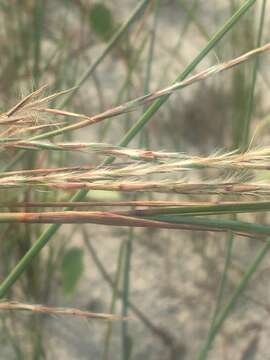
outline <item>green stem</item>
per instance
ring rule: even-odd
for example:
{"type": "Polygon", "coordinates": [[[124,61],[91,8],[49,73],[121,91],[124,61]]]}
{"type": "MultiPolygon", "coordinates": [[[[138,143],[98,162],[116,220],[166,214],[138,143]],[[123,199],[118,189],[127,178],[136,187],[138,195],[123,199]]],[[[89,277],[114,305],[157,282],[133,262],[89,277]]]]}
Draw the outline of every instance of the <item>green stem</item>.
{"type": "MultiPolygon", "coordinates": [[[[218,327],[215,331],[215,326],[224,290],[225,283],[227,275],[229,264],[231,259],[232,249],[234,241],[232,232],[230,233],[227,240],[227,251],[225,265],[222,277],[215,310],[213,318],[210,327],[206,343],[200,355],[199,360],[205,360],[210,349],[213,339],[213,334],[218,331],[218,327]]],[[[242,146],[242,150],[245,151],[247,148],[249,141],[249,135],[250,127],[253,105],[253,100],[254,96],[257,73],[259,63],[259,59],[256,57],[253,69],[251,87],[249,92],[249,96],[247,106],[246,115],[244,119],[244,126],[242,146]]],[[[262,37],[262,33],[265,15],[266,0],[263,0],[260,19],[259,29],[257,41],[257,46],[260,46],[262,37]]]]}
{"type": "Polygon", "coordinates": [[[200,352],[197,358],[199,360],[203,360],[207,358],[207,355],[215,338],[218,333],[224,322],[228,317],[229,313],[233,310],[239,297],[243,293],[247,286],[251,278],[266,255],[270,247],[270,238],[268,238],[266,243],[256,257],[254,261],[247,270],[244,275],[241,281],[235,290],[231,298],[221,313],[217,318],[208,337],[208,341],[200,352]]]}
{"type": "Polygon", "coordinates": [[[78,90],[93,73],[97,67],[104,59],[114,46],[116,43],[127,30],[145,7],[147,6],[150,0],[143,0],[139,2],[139,3],[126,21],[127,22],[123,23],[113,36],[101,54],[83,74],[75,85],[75,88],[65,100],[60,107],[64,107],[74,96],[78,90]]]}
{"type": "Polygon", "coordinates": [[[33,53],[34,62],[33,69],[33,76],[36,88],[38,85],[40,77],[40,71],[41,49],[41,45],[42,35],[44,24],[45,6],[45,2],[42,0],[37,0],[35,3],[34,13],[33,26],[34,31],[33,32],[34,41],[33,42],[34,46],[33,53]]]}
{"type": "MultiPolygon", "coordinates": [[[[133,228],[129,228],[129,237],[126,243],[124,255],[123,278],[123,285],[122,308],[122,317],[128,317],[129,299],[130,277],[130,267],[132,251],[133,228]]],[[[128,333],[128,323],[124,321],[122,324],[122,360],[126,360],[130,359],[131,353],[131,347],[132,345],[131,338],[128,333]]]]}
{"type": "Polygon", "coordinates": [[[159,216],[144,217],[144,219],[147,219],[167,222],[177,224],[200,226],[209,228],[211,232],[211,228],[216,229],[220,229],[221,231],[228,230],[235,232],[243,233],[248,234],[259,234],[269,236],[270,232],[270,227],[266,225],[261,225],[256,223],[252,223],[235,220],[217,219],[212,219],[200,217],[193,217],[173,215],[157,215],[159,216]]]}
{"type": "Polygon", "coordinates": [[[255,203],[256,202],[250,202],[226,204],[202,205],[181,206],[177,207],[166,207],[143,210],[136,210],[128,212],[130,215],[139,216],[148,216],[176,214],[181,215],[219,215],[223,214],[244,213],[265,212],[270,211],[270,202],[267,201],[255,203]]]}
{"type": "Polygon", "coordinates": [[[234,243],[233,233],[230,231],[228,231],[226,245],[227,246],[226,253],[224,268],[221,279],[219,287],[218,293],[212,320],[210,326],[210,327],[207,338],[207,344],[208,342],[214,327],[221,305],[226,283],[229,266],[231,259],[233,243],[234,243]]]}
{"type": "MultiPolygon", "coordinates": [[[[117,266],[116,274],[114,279],[114,283],[111,284],[112,292],[112,297],[110,309],[109,313],[112,314],[115,312],[115,307],[118,293],[119,289],[120,276],[122,268],[122,259],[124,248],[124,243],[122,242],[120,246],[118,255],[117,266]]],[[[109,360],[110,342],[112,331],[112,322],[108,322],[104,345],[104,350],[102,358],[104,360],[109,360]]],[[[91,247],[91,243],[87,236],[85,232],[84,236],[86,236],[86,242],[90,243],[90,245],[91,255],[93,252],[93,248],[91,247]]]]}
{"type": "MultiPolygon", "coordinates": [[[[163,342],[165,346],[171,348],[172,344],[174,344],[175,340],[168,332],[168,330],[165,331],[160,327],[154,324],[151,319],[149,319],[129,298],[128,300],[129,308],[140,321],[155,335],[163,342]]],[[[91,254],[93,260],[103,278],[113,290],[115,283],[107,271],[100,259],[96,251],[87,237],[84,237],[84,244],[91,254]]],[[[123,291],[115,287],[116,291],[117,298],[123,298],[123,291]]]]}
{"type": "MultiPolygon", "coordinates": [[[[251,84],[248,95],[247,107],[243,126],[243,132],[242,149],[244,152],[247,148],[249,144],[249,138],[250,126],[253,108],[255,89],[258,71],[259,65],[259,57],[255,57],[254,63],[252,71],[252,75],[251,84]]],[[[265,17],[266,1],[267,0],[263,0],[261,11],[259,26],[258,36],[257,38],[256,47],[259,47],[261,43],[264,24],[265,17]]]]}
{"type": "MultiPolygon", "coordinates": [[[[152,71],[152,67],[154,56],[154,51],[156,36],[156,32],[158,23],[160,4],[160,0],[156,0],[155,2],[154,13],[154,17],[152,26],[150,30],[150,40],[148,52],[146,62],[146,66],[145,73],[144,82],[143,86],[145,95],[149,93],[150,93],[150,86],[152,71]]],[[[143,132],[141,132],[139,142],[139,146],[140,148],[144,148],[149,146],[149,137],[147,129],[143,132]]],[[[146,105],[143,109],[143,113],[145,111],[146,107],[146,105]]]]}

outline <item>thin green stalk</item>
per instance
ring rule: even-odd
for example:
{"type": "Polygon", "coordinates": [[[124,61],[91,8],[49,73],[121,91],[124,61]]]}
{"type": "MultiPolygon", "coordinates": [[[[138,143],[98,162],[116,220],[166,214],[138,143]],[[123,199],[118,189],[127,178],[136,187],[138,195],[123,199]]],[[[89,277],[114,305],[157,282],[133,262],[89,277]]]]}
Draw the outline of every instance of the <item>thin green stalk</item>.
{"type": "MultiPolygon", "coordinates": [[[[215,336],[218,332],[223,322],[228,315],[230,308],[228,307],[231,302],[231,306],[233,306],[233,296],[227,307],[227,315],[226,312],[226,307],[223,312],[218,319],[219,310],[223,295],[225,282],[226,280],[229,264],[231,260],[232,250],[233,245],[234,241],[232,232],[230,233],[227,240],[227,251],[225,265],[222,277],[219,291],[215,310],[208,334],[206,342],[199,356],[199,360],[205,360],[209,351],[215,336]],[[224,316],[222,319],[222,315],[224,316]]],[[[249,132],[251,120],[253,105],[253,100],[254,96],[257,73],[259,63],[259,59],[256,58],[254,63],[252,75],[252,79],[251,86],[249,91],[247,107],[246,114],[244,120],[244,127],[242,144],[242,149],[245,151],[247,148],[249,141],[249,132]]],[[[260,46],[262,37],[262,33],[265,15],[266,0],[264,0],[262,6],[259,28],[257,43],[258,46],[260,46]]],[[[263,257],[268,249],[268,244],[266,244],[265,252],[263,257]]],[[[253,274],[251,272],[250,276],[253,274]]],[[[237,294],[237,289],[235,295],[237,294]]],[[[235,302],[237,298],[235,297],[235,302]]]]}
{"type": "MultiPolygon", "coordinates": [[[[163,84],[166,77],[167,71],[167,69],[171,67],[173,62],[172,60],[173,60],[177,59],[177,55],[178,55],[181,49],[185,36],[188,31],[191,22],[189,17],[185,20],[185,22],[174,47],[170,54],[171,55],[168,61],[164,67],[162,72],[163,76],[162,75],[159,81],[159,84],[163,84]]],[[[190,11],[193,12],[195,11],[198,5],[198,0],[193,0],[191,4],[190,11]]],[[[209,40],[208,38],[207,41],[209,40]]]]}
{"type": "Polygon", "coordinates": [[[216,215],[238,213],[246,213],[263,212],[270,211],[270,202],[265,201],[263,202],[250,202],[225,204],[203,205],[197,205],[174,207],[166,207],[151,209],[130,211],[129,215],[141,216],[149,216],[174,214],[183,215],[216,215]]]}
{"type": "MultiPolygon", "coordinates": [[[[133,228],[129,229],[128,239],[126,243],[125,250],[123,258],[124,263],[123,270],[123,286],[122,307],[122,316],[128,316],[129,300],[130,278],[131,259],[132,253],[133,232],[133,228]]],[[[127,322],[122,322],[122,360],[129,360],[131,356],[132,344],[132,340],[128,332],[128,326],[127,322]]]]}
{"type": "Polygon", "coordinates": [[[188,16],[193,22],[195,26],[196,26],[203,37],[207,40],[209,40],[209,35],[206,28],[203,26],[197,18],[196,16],[193,8],[189,8],[187,5],[187,1],[179,0],[178,2],[181,7],[183,7],[188,16]]]}
{"type": "Polygon", "coordinates": [[[224,268],[219,286],[216,303],[208,334],[207,339],[207,344],[209,339],[211,335],[216,320],[222,303],[222,299],[224,294],[226,282],[227,280],[227,275],[231,258],[233,245],[234,241],[233,240],[234,234],[230,231],[229,230],[227,234],[226,245],[226,254],[224,268]]]}
{"type": "MultiPolygon", "coordinates": [[[[122,242],[120,246],[118,255],[117,266],[116,274],[114,280],[114,284],[112,284],[112,298],[109,313],[112,314],[115,312],[115,307],[118,293],[119,289],[120,276],[122,268],[122,260],[124,248],[124,242],[122,242]]],[[[104,360],[109,360],[110,342],[112,331],[112,323],[108,322],[104,345],[104,350],[102,358],[104,360]]],[[[90,240],[86,237],[86,239],[91,246],[90,240]]],[[[84,234],[84,236],[87,236],[87,234],[84,234]]],[[[92,246],[91,249],[93,250],[92,246]]]]}
{"type": "Polygon", "coordinates": [[[154,17],[153,23],[151,31],[151,35],[147,60],[146,67],[144,83],[144,94],[146,94],[150,92],[150,83],[151,79],[152,67],[154,52],[154,48],[156,36],[156,32],[158,21],[158,17],[160,5],[160,0],[156,0],[155,2],[154,17]]]}
{"type": "Polygon", "coordinates": [[[230,230],[231,231],[239,233],[259,235],[269,236],[270,230],[270,226],[257,224],[258,223],[252,223],[241,221],[236,220],[218,219],[212,219],[200,217],[193,217],[173,215],[158,215],[149,217],[145,216],[144,219],[148,219],[152,220],[163,221],[176,224],[189,225],[195,225],[205,227],[211,231],[211,229],[226,231],[230,230]]]}
{"type": "Polygon", "coordinates": [[[207,342],[199,353],[197,359],[200,360],[205,360],[210,349],[216,336],[219,332],[223,324],[228,317],[230,313],[236,305],[237,301],[242,294],[246,288],[252,276],[256,271],[259,266],[266,255],[270,247],[270,238],[266,239],[266,243],[257,255],[253,263],[249,267],[245,273],[241,281],[235,290],[231,298],[220,314],[217,318],[213,326],[208,338],[207,342]]]}
{"type": "MultiPolygon", "coordinates": [[[[25,270],[28,265],[32,260],[36,256],[52,237],[60,227],[60,224],[53,224],[44,231],[36,242],[14,268],[2,283],[0,287],[0,298],[4,297],[10,288],[25,270]]],[[[180,81],[189,75],[204,58],[223,37],[239,20],[256,1],[257,0],[246,0],[243,4],[212,38],[181,74],[176,78],[175,82],[180,81]]],[[[170,95],[167,95],[155,101],[144,113],[122,139],[119,144],[121,146],[126,146],[142,129],[159,109],[166,101],[170,95]]],[[[87,195],[88,190],[80,190],[72,197],[71,202],[80,201],[87,195]]],[[[105,164],[110,164],[113,160],[113,158],[108,158],[105,164]]],[[[145,5],[148,1],[144,1],[141,5],[145,5]]]]}
{"type": "Polygon", "coordinates": [[[85,72],[79,79],[77,83],[75,84],[75,88],[65,100],[60,107],[64,107],[74,96],[78,90],[93,73],[96,69],[99,64],[101,63],[121,37],[127,30],[138,16],[148,4],[150,0],[143,0],[139,2],[139,3],[126,21],[120,27],[115,33],[112,37],[109,42],[100,55],[90,66],[85,72]]]}
{"type": "MultiPolygon", "coordinates": [[[[224,291],[225,283],[227,276],[228,269],[231,258],[233,245],[234,243],[233,234],[230,232],[227,239],[227,252],[226,256],[225,265],[222,277],[218,294],[214,315],[211,322],[210,327],[207,338],[206,343],[199,357],[200,360],[205,360],[210,349],[211,344],[213,340],[212,338],[215,331],[215,326],[218,314],[224,291]]],[[[251,87],[249,93],[246,115],[244,121],[244,129],[243,134],[242,149],[246,151],[249,141],[249,132],[252,112],[253,106],[253,100],[254,96],[257,73],[259,63],[259,59],[256,58],[254,63],[252,77],[251,87]]],[[[265,10],[266,0],[263,0],[262,8],[261,12],[259,28],[257,43],[256,45],[260,46],[262,37],[262,33],[265,15],[265,10]]],[[[217,333],[219,329],[217,327],[216,331],[217,333]]],[[[236,216],[235,217],[235,221],[237,221],[236,216]]]]}
{"type": "MultiPolygon", "coordinates": [[[[252,71],[252,75],[251,84],[248,94],[247,106],[244,120],[243,125],[243,132],[242,149],[244,152],[247,148],[249,144],[249,137],[251,120],[253,109],[255,89],[258,71],[259,65],[259,59],[257,56],[254,62],[254,63],[252,71]]],[[[257,40],[256,45],[256,47],[259,47],[262,41],[262,36],[265,18],[266,0],[263,0],[262,5],[260,17],[259,27],[257,40]]]]}
{"type": "MultiPolygon", "coordinates": [[[[174,344],[174,338],[167,332],[169,330],[163,331],[163,329],[156,325],[128,298],[129,307],[132,311],[143,324],[155,335],[161,339],[165,346],[171,348],[172,344],[174,344]]],[[[91,254],[93,260],[103,278],[111,288],[114,288],[114,282],[107,271],[100,259],[96,251],[91,243],[88,238],[84,237],[84,244],[91,254]]],[[[116,293],[119,298],[123,298],[123,293],[120,289],[116,288],[116,293]]]]}
{"type": "Polygon", "coordinates": [[[45,5],[44,0],[37,0],[35,3],[34,11],[33,26],[34,31],[33,32],[34,41],[33,42],[34,46],[33,53],[34,62],[33,69],[33,75],[35,86],[38,87],[39,79],[41,74],[40,71],[41,49],[41,44],[43,28],[44,24],[45,10],[45,5]]]}
{"type": "MultiPolygon", "coordinates": [[[[128,69],[128,71],[125,79],[118,92],[115,103],[115,107],[116,106],[123,101],[122,100],[123,96],[129,85],[131,77],[132,77],[134,72],[141,60],[141,54],[142,56],[144,50],[147,43],[147,37],[146,35],[142,42],[135,54],[134,58],[128,69]]],[[[105,138],[113,122],[108,119],[101,130],[99,138],[101,142],[105,138]]]]}
{"type": "MultiPolygon", "coordinates": [[[[149,46],[146,64],[144,83],[144,93],[145,95],[149,93],[150,93],[150,86],[152,71],[152,67],[154,55],[154,48],[155,44],[157,27],[158,23],[158,18],[160,6],[160,0],[156,0],[155,2],[154,15],[153,24],[152,24],[150,41],[149,46]]],[[[139,145],[140,149],[142,147],[149,146],[149,138],[147,129],[145,129],[145,131],[140,134],[139,145]]],[[[144,107],[143,112],[145,111],[146,107],[144,107]]]]}
{"type": "MultiPolygon", "coordinates": [[[[131,95],[132,81],[132,77],[130,76],[132,72],[132,68],[133,66],[132,62],[132,58],[128,57],[127,64],[127,85],[125,89],[125,98],[127,102],[130,99],[131,95]]],[[[123,124],[124,126],[124,132],[125,132],[129,129],[131,122],[131,114],[130,112],[126,112],[125,116],[125,120],[123,124]]],[[[129,40],[127,36],[127,45],[129,42],[129,40]]]]}
{"type": "MultiPolygon", "coordinates": [[[[219,309],[221,303],[224,285],[228,268],[231,259],[232,251],[234,240],[232,235],[227,238],[227,251],[224,271],[222,276],[216,307],[212,321],[210,327],[205,345],[199,357],[200,360],[205,360],[210,349],[213,339],[213,334],[215,334],[219,331],[219,327],[215,328],[216,321],[219,309]]],[[[257,57],[254,61],[252,76],[251,86],[249,90],[248,97],[247,107],[244,120],[243,127],[243,132],[242,143],[237,145],[239,146],[241,145],[243,151],[245,151],[249,144],[249,136],[251,117],[252,116],[253,102],[254,95],[257,76],[257,72],[259,63],[259,59],[257,57]]],[[[266,0],[263,0],[260,19],[259,29],[257,41],[256,45],[260,46],[262,37],[262,32],[264,23],[265,13],[266,0]]],[[[235,215],[234,221],[238,221],[237,220],[235,215]]],[[[225,315],[224,321],[226,317],[225,315]]],[[[220,327],[222,323],[221,321],[220,327]]]]}
{"type": "Polygon", "coordinates": [[[5,342],[9,342],[11,345],[13,349],[14,353],[14,359],[19,360],[23,360],[24,357],[23,356],[22,346],[20,345],[20,341],[18,336],[15,337],[16,332],[12,329],[14,331],[10,332],[10,324],[11,323],[7,324],[6,317],[5,315],[1,315],[2,331],[5,337],[5,342]]]}

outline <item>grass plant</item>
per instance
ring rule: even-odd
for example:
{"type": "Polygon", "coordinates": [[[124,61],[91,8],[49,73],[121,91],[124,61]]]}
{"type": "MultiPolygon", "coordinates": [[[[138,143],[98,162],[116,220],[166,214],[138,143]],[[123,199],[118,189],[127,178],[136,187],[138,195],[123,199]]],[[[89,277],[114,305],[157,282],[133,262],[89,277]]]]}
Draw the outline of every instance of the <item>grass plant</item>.
{"type": "MultiPolygon", "coordinates": [[[[26,311],[37,314],[69,316],[106,320],[121,320],[121,354],[123,360],[131,359],[135,342],[131,332],[130,311],[171,351],[171,357],[186,354],[186,347],[177,343],[177,334],[166,333],[131,300],[133,252],[137,242],[135,228],[141,228],[150,231],[165,229],[174,230],[178,234],[206,234],[212,239],[223,234],[227,237],[224,265],[207,336],[197,353],[197,358],[201,360],[208,358],[217,336],[253,277],[269,250],[270,227],[267,222],[267,214],[270,209],[270,187],[268,180],[270,149],[267,144],[257,145],[251,140],[253,115],[256,101],[255,93],[261,61],[267,57],[270,44],[263,41],[267,1],[262,0],[260,8],[255,0],[245,0],[238,6],[231,0],[233,12],[212,37],[198,18],[198,2],[177,4],[188,15],[182,34],[187,32],[190,25],[194,25],[206,43],[197,54],[175,78],[174,82],[153,91],[155,57],[162,6],[159,0],[141,0],[120,25],[116,27],[111,13],[102,2],[98,3],[95,14],[101,14],[115,30],[110,39],[98,19],[93,18],[94,10],[82,2],[74,5],[84,19],[84,13],[90,10],[90,25],[103,47],[100,53],[80,71],[80,61],[74,62],[67,78],[66,72],[71,49],[55,39],[56,35],[46,31],[47,2],[39,0],[32,7],[28,4],[34,31],[32,36],[27,30],[27,15],[19,13],[16,25],[5,22],[7,35],[21,44],[13,52],[4,44],[14,65],[18,64],[18,78],[23,74],[31,79],[36,89],[14,104],[3,98],[4,108],[0,114],[0,153],[3,158],[0,175],[0,191],[8,195],[0,203],[0,222],[3,227],[2,240],[10,235],[13,226],[20,228],[10,247],[17,242],[18,252],[5,260],[0,288],[0,313],[26,311]],[[234,90],[241,89],[247,96],[243,104],[240,98],[235,101],[232,116],[235,121],[229,149],[210,151],[208,155],[151,149],[151,126],[171,96],[180,96],[184,88],[191,91],[196,84],[217,81],[233,75],[234,90]],[[53,292],[54,272],[62,271],[64,291],[72,293],[83,270],[83,252],[81,248],[69,246],[69,236],[56,245],[51,240],[63,224],[75,224],[81,231],[84,247],[90,254],[95,266],[111,289],[109,313],[33,304],[48,300],[53,292]],[[222,61],[215,65],[194,72],[210,53],[223,44],[227,33],[236,31],[242,20],[252,9],[260,14],[253,48],[222,61]],[[97,254],[84,224],[92,224],[120,229],[125,233],[119,248],[115,277],[110,276],[97,254]],[[227,300],[226,289],[229,283],[234,250],[240,239],[245,239],[248,245],[252,238],[261,249],[244,272],[243,276],[227,300]],[[115,56],[126,70],[122,85],[114,94],[116,99],[107,103],[103,93],[104,89],[97,70],[105,66],[109,56],[115,56]],[[94,84],[101,109],[93,115],[85,114],[82,105],[75,105],[91,80],[94,84]],[[78,141],[78,134],[95,128],[103,122],[97,141],[78,141]],[[114,125],[125,128],[124,134],[115,146],[105,139],[114,131],[114,125]],[[54,92],[47,94],[49,87],[41,85],[45,78],[50,78],[50,69],[59,69],[55,77],[54,92]],[[147,48],[142,85],[136,92],[134,84],[141,77],[140,63],[147,48]],[[49,57],[44,53],[45,35],[56,45],[49,57]],[[249,83],[239,83],[244,68],[252,69],[249,83]],[[68,160],[73,156],[77,159],[86,156],[94,161],[75,165],[68,160]],[[15,285],[20,284],[19,290],[28,297],[26,302],[14,301],[18,292],[15,285]],[[91,190],[101,191],[103,200],[91,200],[91,190]],[[152,22],[150,35],[144,29],[150,17],[152,22]],[[117,315],[117,298],[121,298],[121,315],[117,315]],[[102,156],[107,156],[98,166],[96,161],[102,156]],[[18,35],[26,38],[24,47],[18,35]],[[43,248],[47,249],[46,257],[40,254],[43,248]],[[107,199],[108,194],[114,195],[116,200],[107,199]],[[20,243],[18,239],[23,233],[24,241],[20,243]],[[25,58],[25,68],[21,64],[21,58],[25,58]],[[45,230],[40,224],[50,224],[45,230]],[[36,224],[34,230],[27,224],[36,224]],[[135,146],[127,147],[132,140],[135,146]],[[73,86],[64,91],[65,85],[73,86]],[[245,107],[239,112],[241,103],[245,107]]],[[[46,358],[42,326],[36,320],[30,339],[33,359],[46,358]]],[[[2,323],[14,352],[19,360],[25,352],[22,344],[9,331],[9,325],[3,315],[2,323]]],[[[114,328],[110,321],[105,333],[102,355],[104,360],[110,358],[114,328]]],[[[82,50],[74,49],[87,58],[89,44],[85,44],[84,20],[81,25],[82,50]]],[[[9,7],[3,3],[0,8],[14,20],[16,5],[9,7]]],[[[178,54],[176,47],[168,64],[174,61],[178,54]]],[[[64,22],[62,36],[69,26],[67,17],[64,22]]],[[[11,250],[6,244],[1,255],[11,250]]],[[[66,4],[65,13],[70,13],[66,4]]],[[[14,91],[10,86],[9,95],[14,91]]]]}

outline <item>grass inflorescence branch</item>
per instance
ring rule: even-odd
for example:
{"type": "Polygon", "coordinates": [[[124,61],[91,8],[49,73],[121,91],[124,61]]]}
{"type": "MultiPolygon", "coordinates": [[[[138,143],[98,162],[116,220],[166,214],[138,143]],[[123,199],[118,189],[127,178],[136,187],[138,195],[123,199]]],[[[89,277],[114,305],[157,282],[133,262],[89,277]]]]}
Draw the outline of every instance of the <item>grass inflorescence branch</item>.
{"type": "Polygon", "coordinates": [[[15,301],[0,301],[0,311],[25,311],[33,313],[46,315],[53,316],[69,316],[85,318],[90,319],[94,319],[111,321],[120,320],[126,320],[129,318],[124,318],[120,316],[112,314],[99,313],[89,312],[91,311],[82,310],[74,308],[68,308],[50,307],[42,305],[36,304],[28,304],[15,301]]]}
{"type": "MultiPolygon", "coordinates": [[[[45,106],[52,100],[59,96],[70,92],[74,92],[74,89],[71,89],[40,98],[44,89],[44,86],[23,99],[11,109],[5,113],[0,114],[0,126],[5,127],[4,131],[0,134],[2,139],[1,142],[2,145],[11,141],[18,141],[17,136],[29,131],[36,133],[30,137],[30,141],[47,138],[85,127],[99,122],[109,118],[117,116],[137,109],[162,97],[170,95],[176,91],[192,84],[196,82],[204,80],[211,76],[215,75],[240,64],[260,54],[270,50],[270,42],[263,46],[248,52],[234,59],[213,66],[181,81],[177,81],[172,85],[157,91],[144,95],[96,115],[90,116],[75,113],[63,110],[49,108],[45,106]],[[40,124],[41,119],[40,114],[52,115],[73,118],[76,122],[66,126],[64,122],[53,122],[49,124],[40,124]],[[40,133],[38,133],[40,130],[49,126],[57,129],[40,133]],[[5,136],[6,140],[2,141],[5,136]]],[[[17,144],[18,147],[28,147],[26,143],[17,144]]],[[[39,145],[32,143],[32,149],[39,145]]],[[[40,147],[43,145],[40,143],[40,147]]]]}

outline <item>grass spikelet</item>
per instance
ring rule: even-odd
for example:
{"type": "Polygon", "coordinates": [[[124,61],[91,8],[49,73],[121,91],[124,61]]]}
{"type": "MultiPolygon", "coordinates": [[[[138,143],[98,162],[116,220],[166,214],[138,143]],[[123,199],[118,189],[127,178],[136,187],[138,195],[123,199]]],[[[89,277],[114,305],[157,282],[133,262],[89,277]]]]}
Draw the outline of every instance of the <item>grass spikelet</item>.
{"type": "Polygon", "coordinates": [[[0,301],[0,311],[25,311],[42,315],[57,316],[68,316],[85,318],[89,319],[93,319],[111,321],[127,320],[130,318],[123,318],[123,317],[111,314],[100,313],[96,313],[78,309],[74,308],[68,308],[50,307],[42,305],[34,304],[28,304],[15,301],[0,301]]]}

